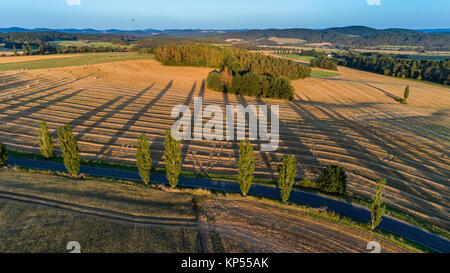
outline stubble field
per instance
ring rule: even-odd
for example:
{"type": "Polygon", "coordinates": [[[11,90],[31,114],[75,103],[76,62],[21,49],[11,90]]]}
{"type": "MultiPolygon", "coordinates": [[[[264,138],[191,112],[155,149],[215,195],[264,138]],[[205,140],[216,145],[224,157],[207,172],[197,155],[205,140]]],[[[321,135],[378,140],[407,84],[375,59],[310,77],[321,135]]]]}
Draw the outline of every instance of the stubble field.
{"type": "MultiPolygon", "coordinates": [[[[204,105],[213,104],[280,104],[280,148],[275,152],[259,152],[259,146],[255,142],[256,175],[276,178],[280,159],[287,154],[294,154],[298,162],[299,177],[316,178],[323,167],[332,164],[343,165],[349,178],[349,191],[366,196],[372,195],[375,181],[382,176],[388,180],[385,197],[387,203],[435,224],[445,227],[450,224],[449,152],[449,120],[450,102],[449,89],[413,81],[402,80],[340,67],[339,76],[325,79],[310,79],[293,81],[297,96],[293,102],[267,99],[259,99],[215,92],[206,89],[204,80],[211,69],[187,67],[165,67],[150,59],[64,68],[0,72],[0,140],[10,149],[39,152],[36,139],[36,131],[41,120],[45,120],[52,130],[69,123],[77,135],[82,158],[107,160],[134,164],[136,138],[143,132],[151,139],[151,153],[154,165],[162,167],[163,136],[175,120],[170,117],[173,106],[184,103],[192,108],[194,96],[202,96],[204,105]],[[393,97],[402,95],[406,85],[412,86],[408,105],[401,105],[394,101],[393,97]]],[[[206,173],[236,173],[238,142],[216,141],[184,141],[182,147],[183,169],[206,173]]]]}

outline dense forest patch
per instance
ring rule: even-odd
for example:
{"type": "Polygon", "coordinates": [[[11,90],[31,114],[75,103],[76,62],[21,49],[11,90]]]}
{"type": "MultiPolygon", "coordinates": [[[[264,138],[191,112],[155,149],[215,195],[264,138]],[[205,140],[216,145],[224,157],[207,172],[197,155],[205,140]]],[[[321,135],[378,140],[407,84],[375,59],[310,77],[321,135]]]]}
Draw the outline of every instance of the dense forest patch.
{"type": "Polygon", "coordinates": [[[417,60],[402,59],[391,55],[375,53],[370,53],[362,54],[350,52],[351,53],[338,53],[334,56],[340,60],[338,64],[350,67],[395,77],[416,79],[421,80],[425,80],[448,85],[450,84],[450,59],[443,61],[417,60]]]}

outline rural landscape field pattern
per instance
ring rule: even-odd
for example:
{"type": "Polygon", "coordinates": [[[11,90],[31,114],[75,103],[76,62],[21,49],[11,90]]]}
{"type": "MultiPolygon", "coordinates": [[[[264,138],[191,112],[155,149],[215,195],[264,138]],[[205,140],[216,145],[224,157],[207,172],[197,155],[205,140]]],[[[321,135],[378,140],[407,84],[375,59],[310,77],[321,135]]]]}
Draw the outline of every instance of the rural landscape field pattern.
{"type": "MultiPolygon", "coordinates": [[[[382,176],[389,181],[384,195],[386,203],[434,224],[445,226],[450,225],[449,152],[449,132],[444,125],[449,123],[450,101],[448,97],[448,88],[419,82],[393,78],[341,67],[338,76],[291,81],[296,91],[294,101],[261,99],[211,91],[206,88],[205,80],[211,69],[207,68],[163,66],[149,57],[135,60],[46,69],[5,71],[0,73],[0,141],[13,149],[39,153],[36,134],[40,121],[45,120],[52,132],[65,124],[70,124],[78,140],[81,158],[134,164],[138,136],[144,132],[151,141],[151,155],[154,166],[163,167],[163,144],[165,131],[170,129],[175,120],[170,115],[174,105],[185,104],[192,108],[194,97],[203,97],[203,104],[216,104],[222,106],[230,104],[280,105],[280,143],[277,151],[268,153],[255,148],[255,175],[275,178],[283,155],[295,154],[298,164],[298,177],[314,179],[326,165],[339,165],[344,167],[348,176],[350,192],[366,196],[372,195],[375,181],[382,176]],[[393,98],[402,95],[406,84],[411,87],[411,95],[406,106],[398,103],[393,98]]],[[[204,173],[236,174],[237,153],[239,149],[237,141],[218,141],[193,140],[182,142],[183,169],[204,173]]]]}

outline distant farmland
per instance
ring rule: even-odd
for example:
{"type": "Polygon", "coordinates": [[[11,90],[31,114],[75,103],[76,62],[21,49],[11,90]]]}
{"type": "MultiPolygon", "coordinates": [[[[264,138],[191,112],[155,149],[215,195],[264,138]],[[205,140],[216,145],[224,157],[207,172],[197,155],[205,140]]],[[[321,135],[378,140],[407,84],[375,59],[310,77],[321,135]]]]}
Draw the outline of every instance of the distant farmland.
{"type": "Polygon", "coordinates": [[[104,47],[121,48],[126,47],[126,46],[114,44],[110,42],[101,42],[95,41],[95,42],[79,40],[59,40],[55,41],[48,42],[50,43],[48,44],[53,45],[59,47],[67,47],[72,46],[77,47],[81,46],[98,47],[104,47]]]}

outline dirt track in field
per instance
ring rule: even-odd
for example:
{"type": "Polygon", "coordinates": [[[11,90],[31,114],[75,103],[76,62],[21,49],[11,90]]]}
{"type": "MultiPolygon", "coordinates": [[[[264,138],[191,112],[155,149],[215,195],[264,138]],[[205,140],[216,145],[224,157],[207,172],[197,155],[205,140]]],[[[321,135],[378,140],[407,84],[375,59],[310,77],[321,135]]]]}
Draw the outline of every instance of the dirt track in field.
{"type": "Polygon", "coordinates": [[[281,208],[260,202],[229,198],[210,198],[202,204],[201,208],[210,228],[219,234],[224,251],[228,253],[269,253],[273,252],[290,253],[350,253],[354,252],[359,253],[370,252],[366,248],[369,241],[376,241],[380,243],[382,252],[407,252],[407,251],[374,235],[359,230],[316,218],[311,216],[306,213],[286,208],[281,208]]]}
{"type": "MultiPolygon", "coordinates": [[[[164,67],[152,60],[122,62],[78,67],[24,71],[13,71],[0,73],[0,141],[7,144],[8,148],[39,152],[36,142],[36,131],[41,120],[46,120],[52,130],[67,123],[71,125],[79,140],[81,155],[86,158],[134,163],[136,140],[141,133],[145,133],[151,140],[151,153],[154,165],[162,166],[163,137],[174,121],[170,115],[172,107],[178,104],[186,104],[193,108],[193,97],[203,96],[203,104],[280,104],[280,148],[275,152],[259,152],[259,146],[255,145],[256,171],[258,175],[276,176],[280,159],[286,154],[295,154],[298,161],[299,177],[315,178],[323,167],[332,164],[343,165],[347,171],[350,191],[368,196],[372,194],[375,181],[381,176],[389,180],[384,199],[390,204],[442,226],[450,225],[450,191],[448,179],[450,175],[449,140],[450,89],[421,83],[387,77],[340,67],[341,76],[325,79],[307,79],[293,82],[296,92],[296,98],[293,102],[265,99],[258,99],[219,93],[207,90],[203,81],[212,69],[187,67],[164,67]],[[408,105],[399,105],[392,97],[402,95],[406,84],[412,87],[408,105]]],[[[236,173],[237,142],[225,142],[191,141],[183,143],[183,169],[203,172],[236,173]]]]}

